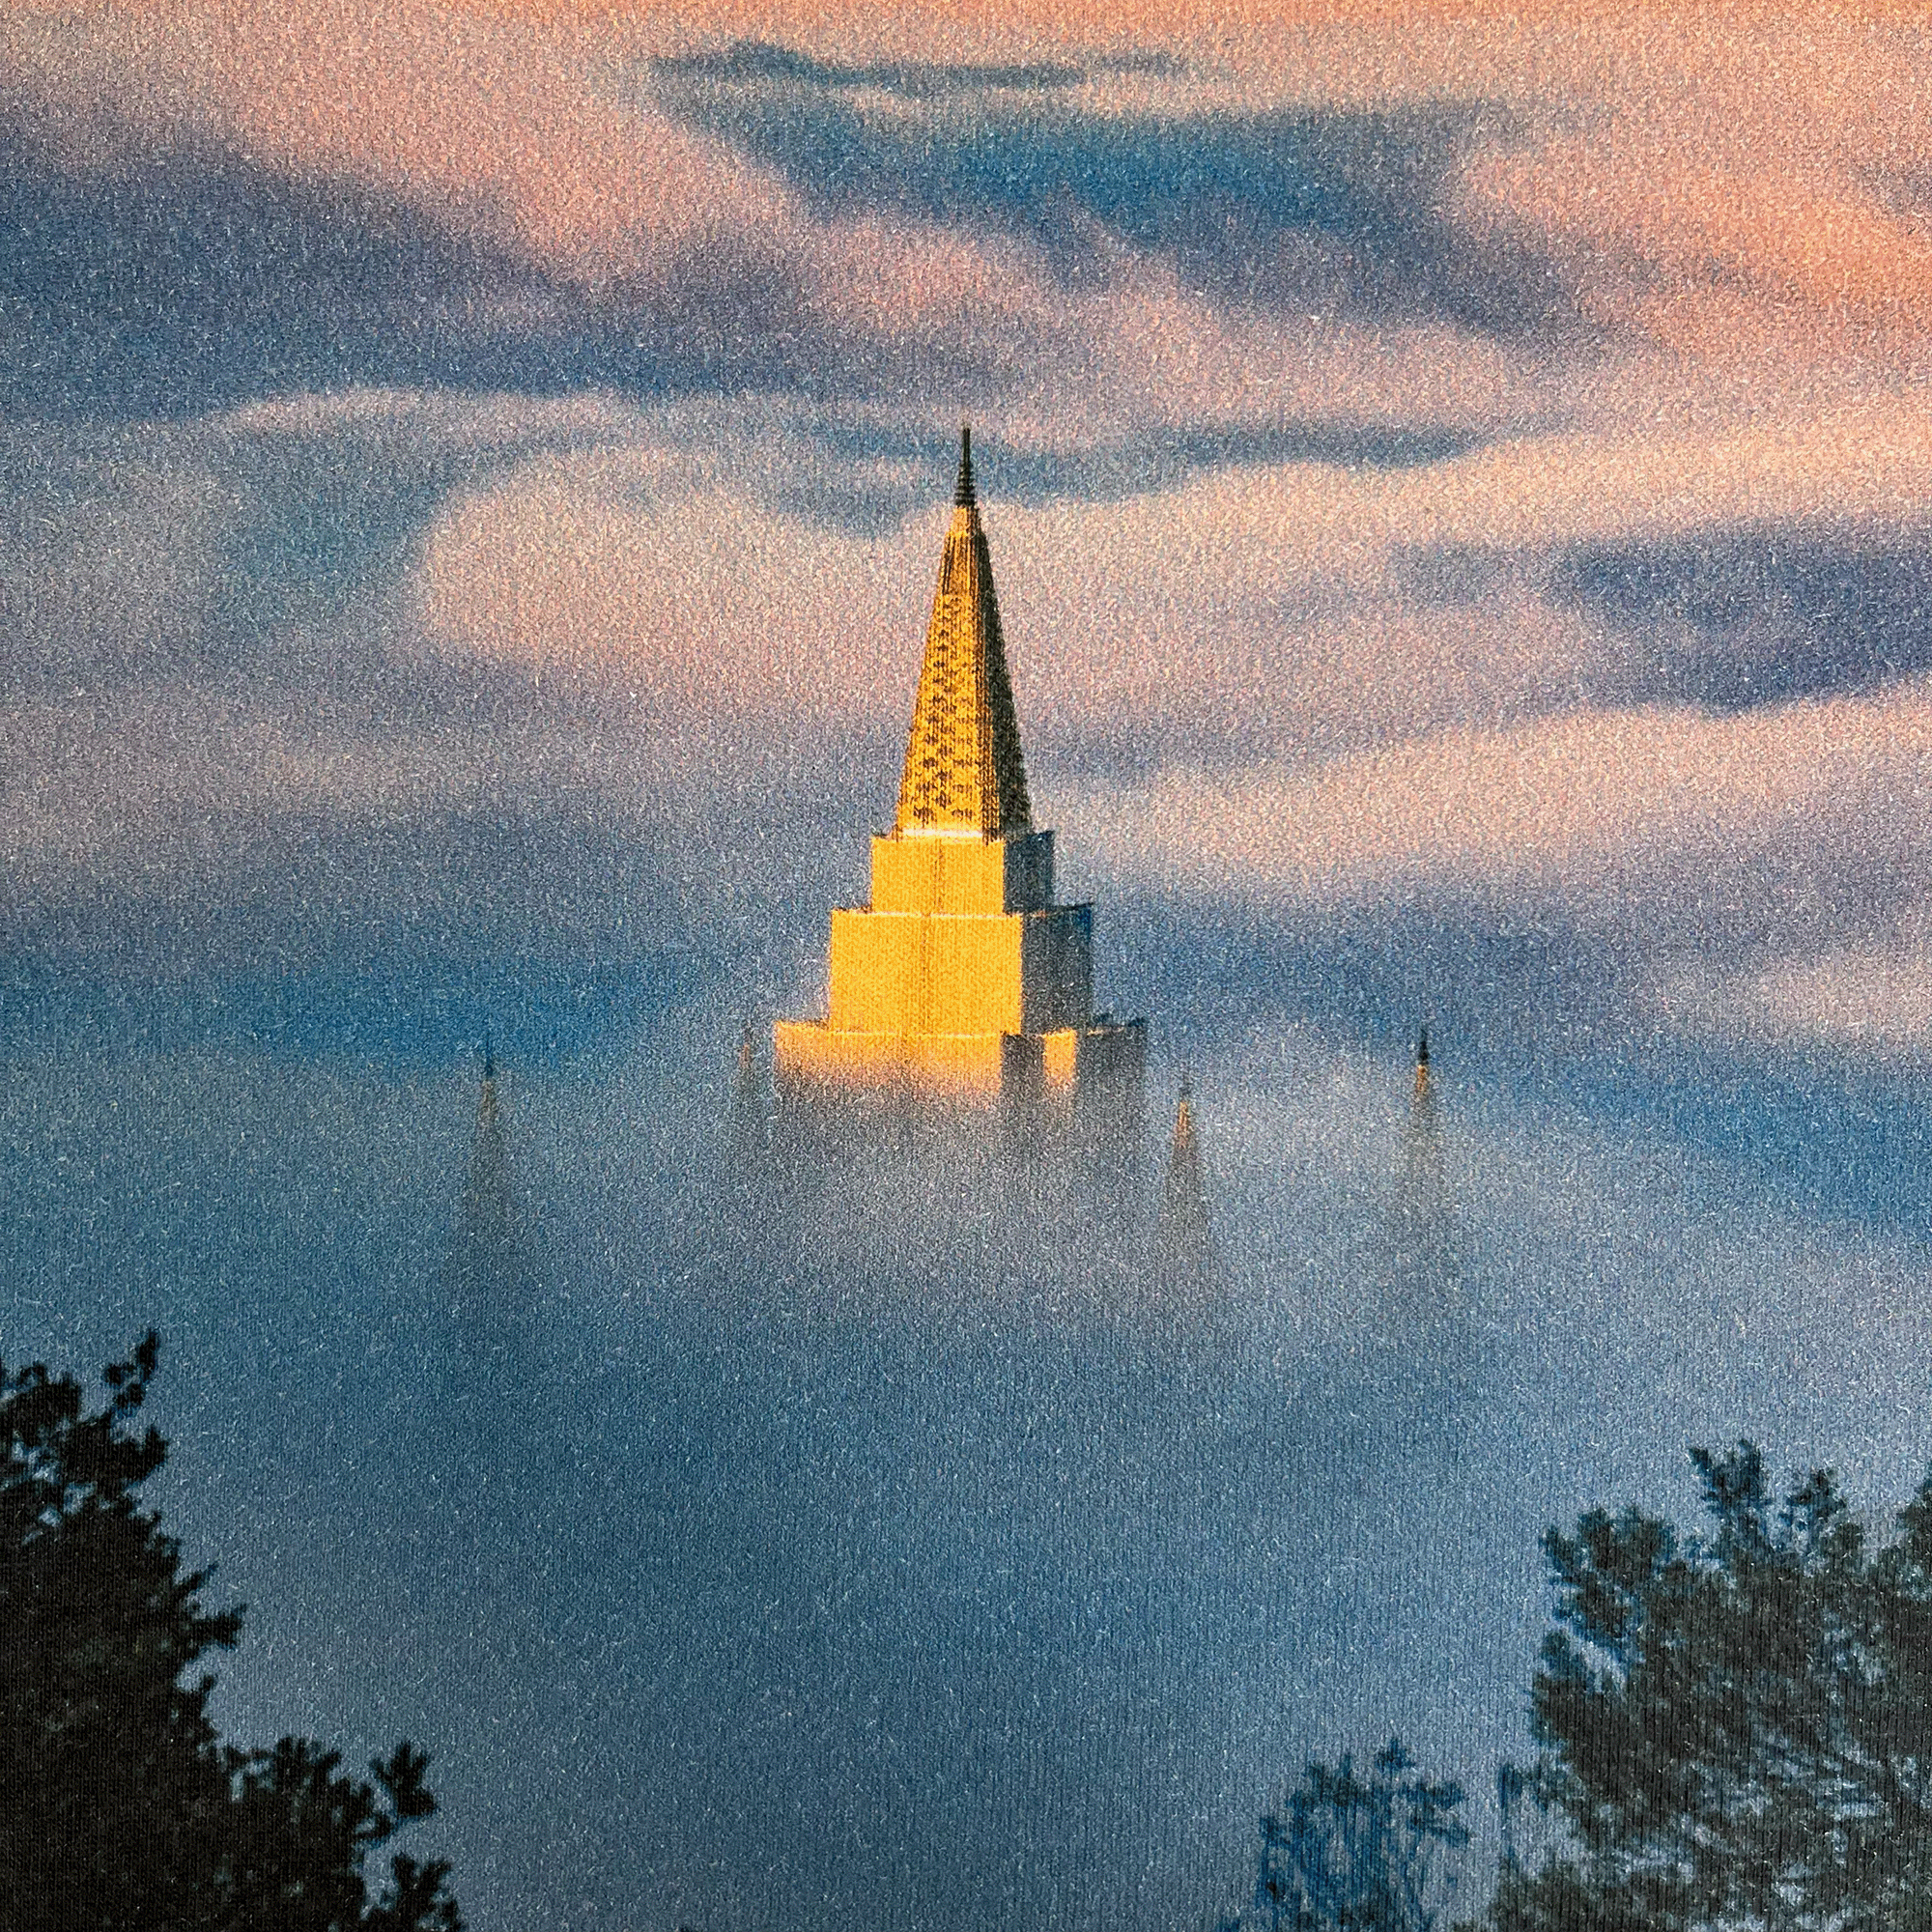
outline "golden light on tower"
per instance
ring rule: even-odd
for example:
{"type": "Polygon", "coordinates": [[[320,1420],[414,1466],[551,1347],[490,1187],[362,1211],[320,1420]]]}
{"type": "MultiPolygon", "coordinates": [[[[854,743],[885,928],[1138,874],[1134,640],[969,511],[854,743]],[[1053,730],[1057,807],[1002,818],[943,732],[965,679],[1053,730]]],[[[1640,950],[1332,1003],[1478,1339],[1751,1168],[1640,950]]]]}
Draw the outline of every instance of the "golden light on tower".
{"type": "Polygon", "coordinates": [[[1034,827],[1006,649],[972,469],[970,432],[962,432],[958,480],[932,608],[893,830],[872,838],[870,904],[832,912],[826,1018],[779,1021],[775,1031],[775,1076],[787,1098],[875,1090],[960,1102],[1056,1102],[1070,1119],[1139,1116],[1146,1023],[1116,1024],[1093,1012],[1092,906],[1055,903],[1053,833],[1034,827]]]}

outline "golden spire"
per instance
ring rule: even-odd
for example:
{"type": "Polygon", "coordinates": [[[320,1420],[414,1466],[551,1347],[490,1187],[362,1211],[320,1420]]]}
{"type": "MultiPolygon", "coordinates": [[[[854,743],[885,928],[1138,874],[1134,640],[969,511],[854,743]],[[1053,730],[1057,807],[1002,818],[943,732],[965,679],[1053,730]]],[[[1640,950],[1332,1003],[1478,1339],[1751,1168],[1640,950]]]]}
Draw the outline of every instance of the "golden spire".
{"type": "Polygon", "coordinates": [[[1415,1100],[1420,1105],[1428,1103],[1431,1097],[1430,1053],[1428,1029],[1425,1025],[1419,1032],[1415,1070],[1415,1100]]]}
{"type": "Polygon", "coordinates": [[[974,492],[969,429],[962,426],[960,464],[952,523],[947,533],[906,754],[895,820],[896,831],[955,831],[992,838],[1031,830],[1030,803],[987,546],[974,492]]]}

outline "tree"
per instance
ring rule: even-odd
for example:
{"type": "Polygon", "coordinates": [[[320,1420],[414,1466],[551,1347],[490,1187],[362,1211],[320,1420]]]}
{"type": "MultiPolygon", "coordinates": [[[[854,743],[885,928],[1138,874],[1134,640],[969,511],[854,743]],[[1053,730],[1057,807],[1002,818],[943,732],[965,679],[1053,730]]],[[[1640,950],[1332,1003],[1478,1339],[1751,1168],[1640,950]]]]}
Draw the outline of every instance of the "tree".
{"type": "Polygon", "coordinates": [[[1559,1602],[1532,1691],[1533,1725],[1544,1749],[1534,1785],[1564,1825],[1564,1843],[1532,1872],[1505,1865],[1493,1914],[1498,1932],[1690,1932],[1694,1928],[1756,1926],[1798,1932],[1906,1932],[1932,1926],[1932,1477],[1899,1518],[1897,1538],[1873,1554],[1829,1472],[1813,1472],[1774,1506],[1757,1448],[1742,1442],[1730,1454],[1693,1451],[1712,1530],[1693,1539],[1638,1511],[1586,1513],[1572,1533],[1545,1537],[1559,1602]]]}
{"type": "Polygon", "coordinates": [[[163,1932],[460,1932],[462,1919],[446,1888],[447,1865],[393,1856],[384,1890],[372,1899],[362,1874],[367,1853],[436,1807],[422,1780],[428,1760],[404,1743],[363,1781],[343,1774],[338,1753],[289,1737],[270,1750],[243,1750],[221,1742],[206,1711],[213,1678],[195,1669],[210,1653],[236,1643],[242,1612],[205,1605],[208,1571],[184,1573],[180,1547],[139,1504],[138,1490],[164,1463],[167,1444],[155,1429],[133,1433],[159,1353],[151,1332],[128,1359],[105,1370],[111,1399],[101,1410],[85,1413],[79,1382],[36,1364],[11,1376],[0,1366],[0,1918],[16,1932],[84,1927],[163,1932]]]}
{"type": "Polygon", "coordinates": [[[1377,1754],[1366,1781],[1359,1777],[1347,1754],[1336,1768],[1312,1760],[1281,1810],[1264,1815],[1250,1924],[1270,1932],[1433,1932],[1455,1880],[1440,1855],[1466,1846],[1469,1834],[1459,1814],[1465,1796],[1459,1783],[1423,1778],[1399,1739],[1377,1754]]]}

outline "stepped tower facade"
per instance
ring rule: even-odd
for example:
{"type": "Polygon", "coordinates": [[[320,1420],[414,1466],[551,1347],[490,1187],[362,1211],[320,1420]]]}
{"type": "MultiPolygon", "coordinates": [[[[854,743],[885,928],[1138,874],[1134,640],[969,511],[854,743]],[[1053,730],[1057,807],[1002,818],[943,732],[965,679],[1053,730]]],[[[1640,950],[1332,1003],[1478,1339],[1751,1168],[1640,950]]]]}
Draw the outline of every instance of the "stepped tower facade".
{"type": "Polygon", "coordinates": [[[930,619],[893,828],[872,838],[870,904],[832,912],[826,1018],[777,1023],[774,1068],[781,1096],[791,1100],[870,1094],[968,1108],[995,1103],[1021,1119],[1034,1113],[1102,1132],[1139,1124],[1146,1025],[1094,1014],[1092,906],[1054,901],[1054,834],[1034,825],[1003,632],[972,469],[970,433],[962,433],[958,481],[930,619]]]}

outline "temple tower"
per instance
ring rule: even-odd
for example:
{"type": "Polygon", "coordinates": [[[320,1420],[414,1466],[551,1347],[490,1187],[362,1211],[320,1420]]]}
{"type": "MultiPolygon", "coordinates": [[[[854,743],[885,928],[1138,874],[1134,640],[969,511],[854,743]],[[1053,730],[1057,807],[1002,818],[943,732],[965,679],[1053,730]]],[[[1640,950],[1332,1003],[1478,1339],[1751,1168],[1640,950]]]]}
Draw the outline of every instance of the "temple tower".
{"type": "Polygon", "coordinates": [[[969,432],[963,432],[954,508],[945,541],[893,829],[872,838],[870,904],[832,912],[826,1018],[780,1021],[775,1029],[775,1078],[786,1101],[869,1093],[957,1107],[1003,1106],[1015,1118],[1048,1120],[1101,1133],[1139,1125],[1146,1022],[1116,1024],[1093,1011],[1092,906],[1055,903],[1053,833],[1035,828],[986,538],[974,487],[969,432]]]}

